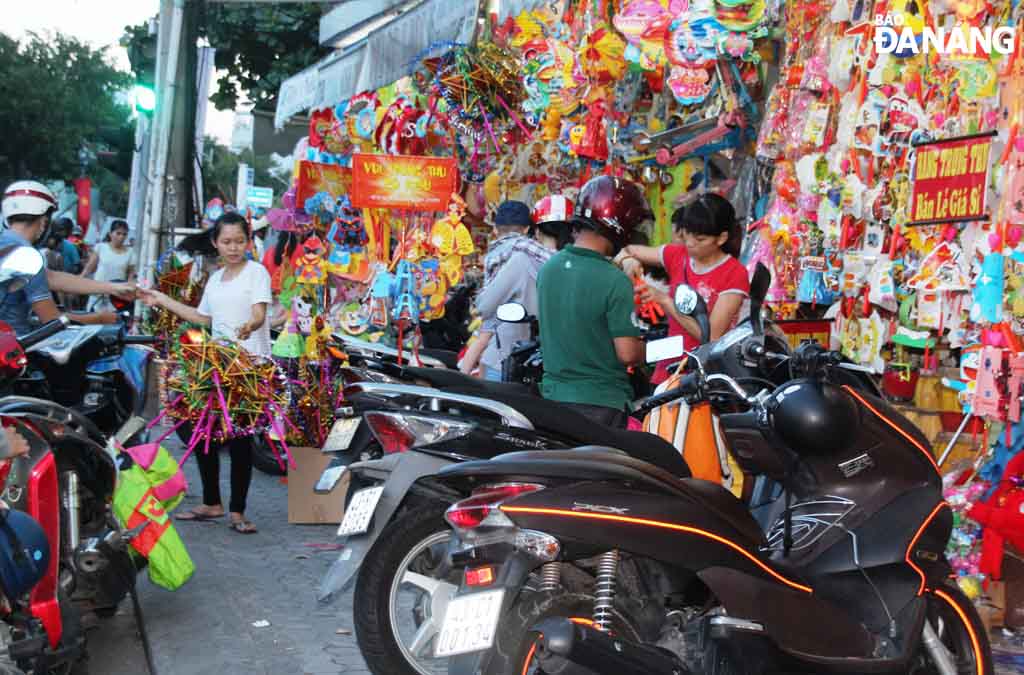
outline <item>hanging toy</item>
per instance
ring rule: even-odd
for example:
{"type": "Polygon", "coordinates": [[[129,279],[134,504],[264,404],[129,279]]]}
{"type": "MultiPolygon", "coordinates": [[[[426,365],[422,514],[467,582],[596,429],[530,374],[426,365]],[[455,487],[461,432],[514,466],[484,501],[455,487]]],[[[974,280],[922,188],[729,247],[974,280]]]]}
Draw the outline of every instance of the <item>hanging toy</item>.
{"type": "Polygon", "coordinates": [[[470,232],[463,221],[468,206],[459,195],[452,193],[446,215],[434,222],[431,228],[430,242],[437,254],[440,262],[440,271],[446,279],[449,286],[457,285],[462,280],[462,258],[473,253],[475,249],[470,232]]]}
{"type": "Polygon", "coordinates": [[[326,249],[320,238],[315,235],[310,235],[302,244],[293,262],[295,269],[297,284],[312,285],[323,285],[326,281],[326,264],[325,259],[326,249]]]}

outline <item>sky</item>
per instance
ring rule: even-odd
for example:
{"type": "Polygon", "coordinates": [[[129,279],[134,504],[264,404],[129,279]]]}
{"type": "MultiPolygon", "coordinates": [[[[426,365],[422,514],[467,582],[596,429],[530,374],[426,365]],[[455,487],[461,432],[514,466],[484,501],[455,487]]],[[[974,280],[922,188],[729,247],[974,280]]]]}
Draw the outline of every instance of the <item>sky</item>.
{"type": "MultiPolygon", "coordinates": [[[[0,0],[0,13],[4,14],[0,31],[19,39],[29,32],[44,33],[48,31],[68,34],[90,44],[95,48],[109,47],[108,56],[115,66],[127,72],[130,68],[126,51],[117,44],[126,26],[139,24],[159,13],[159,0],[0,0]]],[[[233,119],[232,111],[216,111],[211,103],[207,111],[207,134],[215,137],[225,144],[230,141],[233,119]]],[[[212,92],[215,78],[210,79],[212,92]]]]}

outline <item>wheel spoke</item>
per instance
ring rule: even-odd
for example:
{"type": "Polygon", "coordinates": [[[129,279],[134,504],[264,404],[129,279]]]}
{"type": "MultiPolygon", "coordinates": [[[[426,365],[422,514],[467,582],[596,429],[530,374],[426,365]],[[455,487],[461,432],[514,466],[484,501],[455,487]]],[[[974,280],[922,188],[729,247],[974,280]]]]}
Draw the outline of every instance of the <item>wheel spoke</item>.
{"type": "Polygon", "coordinates": [[[445,585],[441,580],[435,579],[425,575],[406,570],[402,578],[402,585],[408,584],[417,587],[429,595],[433,595],[443,583],[445,585]]]}
{"type": "Polygon", "coordinates": [[[430,656],[422,653],[438,632],[438,629],[432,618],[428,618],[419,627],[409,643],[408,648],[411,653],[418,658],[425,656],[430,656]]]}

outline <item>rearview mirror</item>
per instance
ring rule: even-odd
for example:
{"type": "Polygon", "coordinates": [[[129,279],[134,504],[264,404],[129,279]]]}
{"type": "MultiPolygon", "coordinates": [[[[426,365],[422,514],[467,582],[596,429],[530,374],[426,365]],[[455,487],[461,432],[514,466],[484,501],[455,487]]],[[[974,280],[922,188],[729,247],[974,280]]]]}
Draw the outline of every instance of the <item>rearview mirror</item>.
{"type": "Polygon", "coordinates": [[[769,271],[762,263],[758,263],[753,274],[750,285],[750,320],[753,334],[757,336],[762,336],[764,332],[763,320],[761,310],[771,283],[771,275],[769,271]]]}
{"type": "Polygon", "coordinates": [[[15,246],[0,251],[0,291],[5,293],[14,292],[21,289],[35,276],[45,268],[45,259],[39,251],[29,246],[15,246]]]}
{"type": "Polygon", "coordinates": [[[497,309],[495,314],[500,321],[510,323],[520,323],[526,320],[527,314],[526,308],[521,303],[511,302],[500,305],[497,309]]]}
{"type": "Polygon", "coordinates": [[[682,314],[690,316],[697,322],[700,329],[700,343],[705,345],[710,339],[710,332],[709,313],[704,299],[693,289],[687,285],[680,285],[676,289],[673,299],[676,309],[682,314]]]}
{"type": "Polygon", "coordinates": [[[676,290],[674,299],[674,303],[678,311],[685,315],[691,315],[696,309],[699,296],[692,288],[686,285],[679,285],[676,290]]]}

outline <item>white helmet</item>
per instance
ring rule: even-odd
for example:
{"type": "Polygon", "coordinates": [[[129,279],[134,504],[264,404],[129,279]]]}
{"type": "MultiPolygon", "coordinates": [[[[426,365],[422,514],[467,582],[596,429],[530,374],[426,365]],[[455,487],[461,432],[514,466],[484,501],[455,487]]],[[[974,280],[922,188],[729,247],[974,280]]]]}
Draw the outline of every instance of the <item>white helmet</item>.
{"type": "Polygon", "coordinates": [[[58,205],[57,199],[50,189],[37,181],[16,181],[8,186],[4,192],[2,206],[2,213],[5,225],[10,217],[19,215],[40,216],[57,209],[58,205]]]}

